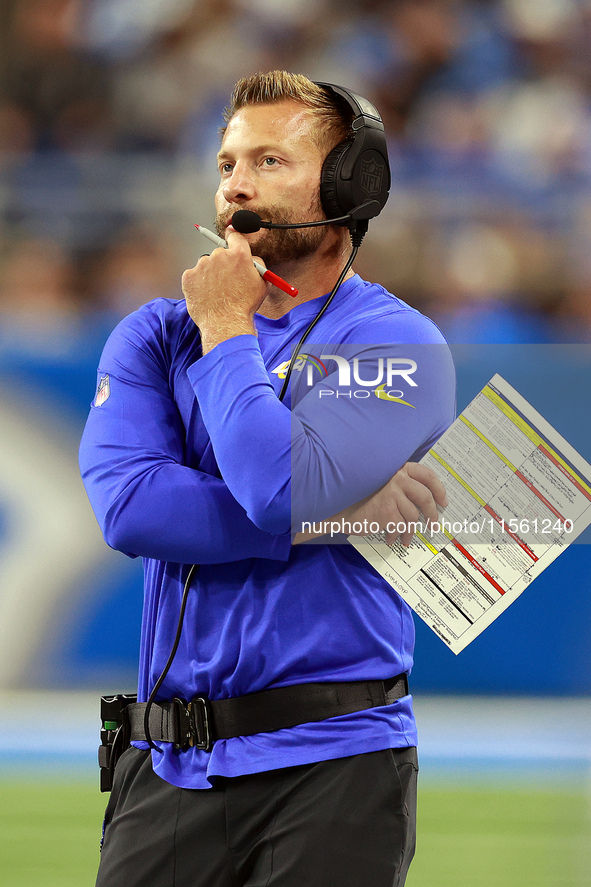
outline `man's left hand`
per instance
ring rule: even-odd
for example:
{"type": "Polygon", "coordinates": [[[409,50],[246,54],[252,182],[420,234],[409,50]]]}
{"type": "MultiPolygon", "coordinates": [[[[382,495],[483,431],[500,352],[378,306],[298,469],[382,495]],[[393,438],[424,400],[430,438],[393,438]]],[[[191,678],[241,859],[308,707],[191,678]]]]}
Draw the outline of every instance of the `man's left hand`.
{"type": "MultiPolygon", "coordinates": [[[[448,503],[445,486],[432,469],[419,463],[406,462],[384,486],[368,497],[327,520],[317,522],[325,527],[332,526],[335,532],[339,532],[339,524],[343,527],[357,523],[362,526],[377,525],[381,530],[385,530],[385,542],[391,546],[400,537],[402,544],[408,547],[423,516],[425,520],[425,529],[439,518],[438,506],[444,508],[448,503]]],[[[300,544],[323,534],[319,532],[309,531],[296,533],[292,544],[300,544]]]]}

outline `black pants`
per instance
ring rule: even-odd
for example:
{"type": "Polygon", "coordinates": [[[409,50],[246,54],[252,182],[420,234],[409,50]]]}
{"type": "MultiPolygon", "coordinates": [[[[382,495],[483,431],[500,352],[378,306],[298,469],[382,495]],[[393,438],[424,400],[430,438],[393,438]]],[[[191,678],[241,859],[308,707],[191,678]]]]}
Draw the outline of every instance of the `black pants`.
{"type": "Polygon", "coordinates": [[[300,887],[403,887],[415,847],[417,761],[416,748],[393,749],[235,778],[218,778],[211,790],[178,789],[153,774],[149,753],[131,748],[122,757],[117,765],[113,791],[106,811],[105,837],[96,887],[300,887]]]}

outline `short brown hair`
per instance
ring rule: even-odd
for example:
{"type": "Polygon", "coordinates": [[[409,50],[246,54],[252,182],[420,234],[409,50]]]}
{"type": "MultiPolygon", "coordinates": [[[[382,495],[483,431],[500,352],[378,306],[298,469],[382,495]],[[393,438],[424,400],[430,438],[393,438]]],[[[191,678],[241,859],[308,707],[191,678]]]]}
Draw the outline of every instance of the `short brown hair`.
{"type": "MultiPolygon", "coordinates": [[[[224,119],[227,124],[234,114],[243,107],[255,104],[269,104],[289,100],[294,100],[310,110],[318,120],[317,135],[317,145],[328,152],[351,133],[352,112],[346,102],[339,97],[329,93],[304,75],[278,70],[265,73],[259,73],[243,78],[237,82],[232,93],[230,106],[224,110],[224,119]]],[[[222,138],[225,131],[224,127],[221,131],[222,138]]]]}

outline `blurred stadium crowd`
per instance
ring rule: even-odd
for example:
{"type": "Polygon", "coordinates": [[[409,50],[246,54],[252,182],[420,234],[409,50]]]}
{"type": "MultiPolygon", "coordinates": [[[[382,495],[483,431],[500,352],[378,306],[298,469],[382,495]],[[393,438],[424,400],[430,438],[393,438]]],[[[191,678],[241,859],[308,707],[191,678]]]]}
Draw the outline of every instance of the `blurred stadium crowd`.
{"type": "Polygon", "coordinates": [[[0,15],[0,340],[16,333],[44,339],[73,332],[97,318],[117,319],[155,296],[179,297],[181,272],[201,253],[192,221],[211,222],[218,129],[232,83],[244,74],[280,67],[348,86],[374,101],[384,116],[394,178],[390,204],[372,225],[356,269],[434,317],[452,342],[590,342],[591,330],[591,0],[1,0],[0,15]]]}

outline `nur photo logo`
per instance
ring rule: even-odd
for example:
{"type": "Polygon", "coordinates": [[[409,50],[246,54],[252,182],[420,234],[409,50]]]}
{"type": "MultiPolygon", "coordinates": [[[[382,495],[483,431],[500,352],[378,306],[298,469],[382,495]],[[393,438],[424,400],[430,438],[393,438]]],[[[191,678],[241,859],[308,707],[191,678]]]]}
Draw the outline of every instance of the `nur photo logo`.
{"type": "MultiPolygon", "coordinates": [[[[373,361],[356,357],[349,359],[339,354],[322,354],[318,357],[310,354],[300,354],[294,365],[294,372],[306,372],[305,383],[308,387],[317,389],[319,398],[328,397],[369,398],[373,395],[382,400],[399,403],[414,408],[413,404],[404,399],[405,391],[393,385],[405,381],[411,389],[419,386],[412,377],[417,369],[417,362],[411,358],[380,357],[373,361]],[[336,364],[336,386],[324,387],[318,383],[334,373],[336,364]]],[[[290,361],[285,361],[271,371],[284,379],[290,361]]]]}

